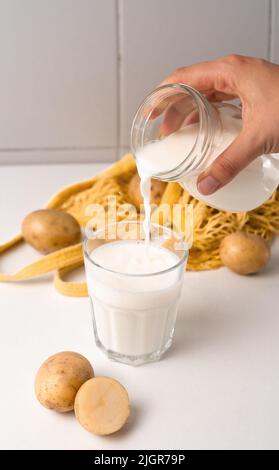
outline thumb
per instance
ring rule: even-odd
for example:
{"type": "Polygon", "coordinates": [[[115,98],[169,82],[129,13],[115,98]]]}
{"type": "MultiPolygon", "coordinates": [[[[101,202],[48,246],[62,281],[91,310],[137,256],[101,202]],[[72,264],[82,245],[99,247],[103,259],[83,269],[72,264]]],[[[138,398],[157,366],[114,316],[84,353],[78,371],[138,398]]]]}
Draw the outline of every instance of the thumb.
{"type": "Polygon", "coordinates": [[[210,166],[210,167],[198,176],[197,187],[199,192],[205,195],[208,195],[213,193],[227,184],[242,170],[258,156],[262,154],[260,146],[256,144],[256,140],[255,133],[251,134],[243,129],[236,139],[232,143],[210,166]]]}

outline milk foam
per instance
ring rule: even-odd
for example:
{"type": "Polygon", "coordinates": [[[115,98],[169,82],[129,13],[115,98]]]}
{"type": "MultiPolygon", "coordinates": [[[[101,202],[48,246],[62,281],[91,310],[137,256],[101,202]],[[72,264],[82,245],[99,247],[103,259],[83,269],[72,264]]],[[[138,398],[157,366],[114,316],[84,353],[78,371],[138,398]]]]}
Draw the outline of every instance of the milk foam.
{"type": "Polygon", "coordinates": [[[105,268],[119,273],[136,275],[157,273],[171,268],[179,262],[179,258],[172,252],[150,241],[149,242],[148,256],[146,256],[145,245],[142,241],[125,240],[127,241],[114,241],[102,245],[96,249],[91,254],[91,259],[97,264],[105,268]]]}

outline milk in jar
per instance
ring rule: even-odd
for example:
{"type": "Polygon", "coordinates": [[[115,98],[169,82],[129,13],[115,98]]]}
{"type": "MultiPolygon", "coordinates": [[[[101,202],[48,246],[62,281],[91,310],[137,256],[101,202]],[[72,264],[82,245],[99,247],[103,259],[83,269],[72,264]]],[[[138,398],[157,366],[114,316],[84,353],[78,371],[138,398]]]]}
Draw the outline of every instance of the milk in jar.
{"type": "Polygon", "coordinates": [[[247,211],[256,208],[268,199],[276,188],[279,181],[279,160],[278,155],[262,155],[255,160],[242,171],[228,184],[211,195],[202,195],[197,188],[197,178],[235,139],[239,134],[242,128],[241,111],[238,107],[228,104],[211,104],[195,90],[184,85],[167,85],[156,90],[145,100],[137,112],[133,123],[131,135],[131,144],[141,178],[147,180],[152,177],[168,181],[177,181],[192,195],[196,198],[215,208],[232,212],[247,211]],[[163,134],[164,126],[167,121],[173,132],[163,134]]]}

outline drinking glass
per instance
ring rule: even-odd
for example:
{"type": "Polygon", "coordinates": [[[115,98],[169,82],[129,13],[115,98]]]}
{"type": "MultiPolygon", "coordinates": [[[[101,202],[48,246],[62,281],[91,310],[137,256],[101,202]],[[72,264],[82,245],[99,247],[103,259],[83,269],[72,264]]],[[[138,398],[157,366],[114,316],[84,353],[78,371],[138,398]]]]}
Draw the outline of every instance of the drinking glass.
{"type": "MultiPolygon", "coordinates": [[[[124,242],[145,243],[144,238],[143,223],[136,221],[123,221],[110,224],[96,231],[86,230],[83,243],[86,274],[89,294],[92,309],[93,327],[96,344],[109,358],[126,364],[137,365],[160,359],[170,346],[172,342],[188,253],[187,247],[180,235],[170,228],[154,224],[150,225],[150,243],[168,251],[174,264],[167,269],[146,274],[138,273],[128,274],[121,271],[121,266],[116,270],[105,267],[93,261],[92,257],[94,250],[105,244],[119,242],[119,250],[124,242]]],[[[148,257],[148,244],[146,248],[148,257]]]]}

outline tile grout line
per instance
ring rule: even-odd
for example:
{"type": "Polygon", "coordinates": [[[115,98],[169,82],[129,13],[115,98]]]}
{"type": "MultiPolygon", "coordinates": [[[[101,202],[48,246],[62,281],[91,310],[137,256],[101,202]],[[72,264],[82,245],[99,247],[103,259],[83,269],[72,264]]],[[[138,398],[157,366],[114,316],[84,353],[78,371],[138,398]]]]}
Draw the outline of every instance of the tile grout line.
{"type": "Polygon", "coordinates": [[[116,34],[116,151],[115,160],[118,160],[119,151],[120,135],[120,59],[121,61],[120,54],[120,21],[119,0],[115,0],[115,14],[116,28],[115,27],[116,34]]]}
{"type": "Polygon", "coordinates": [[[110,165],[115,162],[113,161],[115,160],[104,161],[106,162],[98,160],[100,161],[85,160],[77,162],[76,160],[74,161],[70,160],[62,161],[52,161],[54,160],[38,161],[28,160],[23,162],[21,161],[15,160],[17,161],[6,161],[0,162],[0,168],[5,167],[11,167],[18,166],[22,167],[31,166],[37,167],[42,166],[60,166],[69,165],[74,166],[74,165],[78,166],[87,165],[101,165],[105,166],[110,165]]]}
{"type": "Polygon", "coordinates": [[[21,147],[6,147],[0,148],[0,154],[3,153],[12,153],[31,152],[29,153],[36,152],[88,152],[96,150],[112,150],[116,148],[115,146],[83,146],[81,147],[21,147]]]}
{"type": "Polygon", "coordinates": [[[269,0],[269,5],[268,24],[268,51],[267,49],[268,55],[268,59],[271,60],[272,52],[272,36],[273,30],[272,26],[273,18],[273,0],[269,0]]]}
{"type": "Polygon", "coordinates": [[[117,94],[116,98],[117,102],[116,128],[117,132],[116,141],[116,161],[119,158],[120,146],[121,120],[121,100],[122,96],[121,91],[122,80],[121,67],[121,61],[122,59],[121,54],[122,50],[121,45],[121,13],[120,0],[116,0],[116,44],[117,66],[116,76],[117,94]]]}

